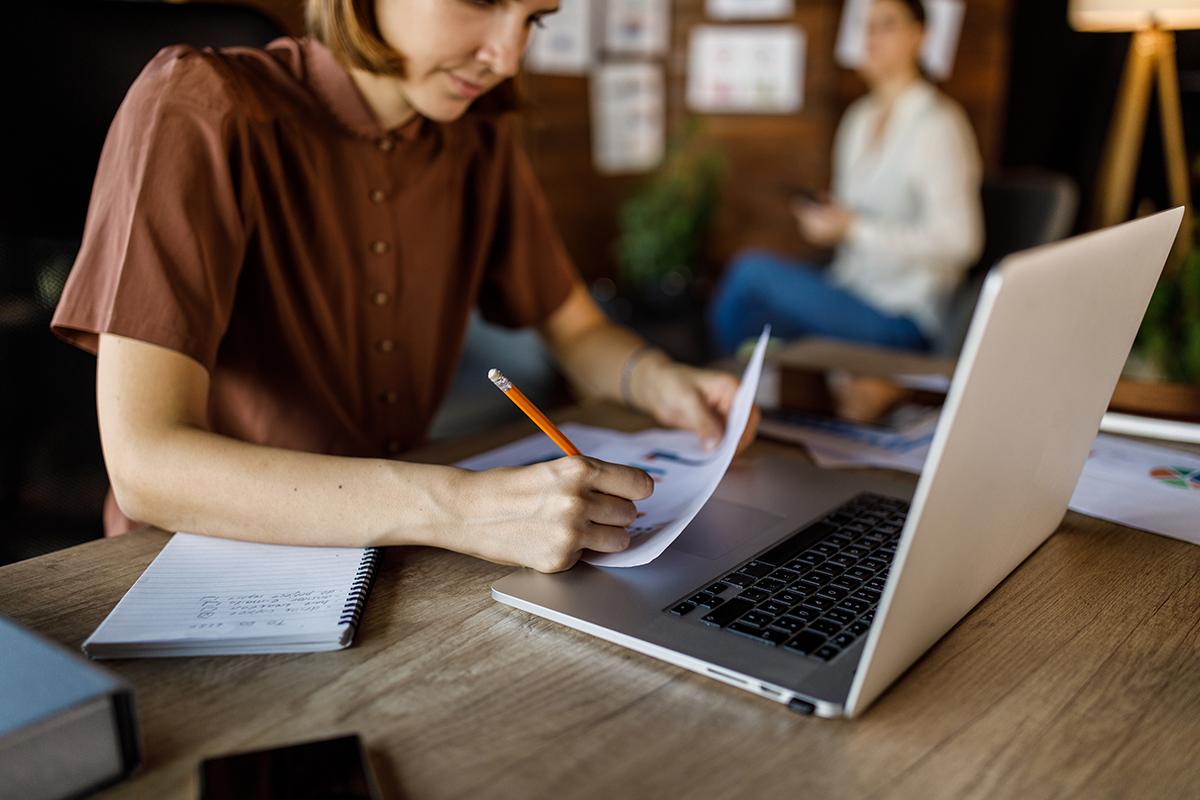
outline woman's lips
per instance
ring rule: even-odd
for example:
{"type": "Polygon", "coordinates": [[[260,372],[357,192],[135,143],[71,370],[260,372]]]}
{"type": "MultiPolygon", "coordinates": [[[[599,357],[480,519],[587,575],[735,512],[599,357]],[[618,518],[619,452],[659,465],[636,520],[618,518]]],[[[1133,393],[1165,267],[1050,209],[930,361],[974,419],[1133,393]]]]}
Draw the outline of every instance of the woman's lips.
{"type": "Polygon", "coordinates": [[[465,80],[452,73],[447,73],[450,79],[455,92],[457,94],[465,99],[473,99],[479,96],[485,92],[487,87],[484,85],[465,80]]]}

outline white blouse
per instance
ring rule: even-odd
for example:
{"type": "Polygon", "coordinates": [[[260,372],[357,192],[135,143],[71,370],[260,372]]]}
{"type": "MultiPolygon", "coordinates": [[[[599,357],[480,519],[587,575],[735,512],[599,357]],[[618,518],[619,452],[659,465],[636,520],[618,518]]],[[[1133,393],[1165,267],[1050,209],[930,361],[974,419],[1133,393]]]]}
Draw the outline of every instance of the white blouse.
{"type": "Polygon", "coordinates": [[[983,223],[980,199],[981,160],[971,127],[959,105],[922,79],[896,97],[880,138],[872,142],[883,108],[875,96],[867,95],[850,106],[839,125],[834,148],[834,198],[857,215],[836,255],[829,274],[832,281],[887,314],[912,318],[928,337],[940,331],[950,296],[970,266],[979,258],[983,244],[983,223]]]}

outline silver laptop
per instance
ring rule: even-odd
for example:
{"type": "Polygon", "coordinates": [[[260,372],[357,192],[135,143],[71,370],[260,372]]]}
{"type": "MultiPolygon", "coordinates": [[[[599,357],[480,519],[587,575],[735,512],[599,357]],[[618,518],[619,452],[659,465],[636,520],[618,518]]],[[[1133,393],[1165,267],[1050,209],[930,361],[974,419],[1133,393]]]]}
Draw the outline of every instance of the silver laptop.
{"type": "Polygon", "coordinates": [[[499,601],[822,717],[857,716],[1058,527],[1183,216],[1178,209],[1010,256],[990,273],[983,290],[916,490],[867,475],[826,471],[766,456],[733,465],[707,506],[663,555],[645,567],[605,569],[583,564],[553,576],[523,569],[496,582],[492,595],[499,601]]]}

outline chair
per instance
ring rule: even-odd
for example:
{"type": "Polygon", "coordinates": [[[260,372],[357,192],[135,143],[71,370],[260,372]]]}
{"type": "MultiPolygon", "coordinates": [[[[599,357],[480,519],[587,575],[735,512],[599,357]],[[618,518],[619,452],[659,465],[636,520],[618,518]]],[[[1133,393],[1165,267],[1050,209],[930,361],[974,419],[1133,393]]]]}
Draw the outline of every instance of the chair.
{"type": "Polygon", "coordinates": [[[952,298],[946,324],[934,345],[935,353],[956,356],[961,349],[974,309],[987,274],[1005,255],[1065,238],[1073,229],[1078,207],[1078,188],[1070,177],[1058,173],[1030,170],[1015,172],[983,182],[982,201],[985,229],[985,248],[981,257],[968,273],[952,298]]]}
{"type": "Polygon", "coordinates": [[[0,565],[102,535],[101,508],[108,485],[101,454],[95,411],[94,358],[58,340],[49,330],[50,318],[78,248],[99,154],[110,122],[127,89],[150,58],[164,46],[183,42],[199,46],[263,45],[283,33],[275,23],[251,9],[231,6],[102,0],[41,0],[11,4],[4,10],[10,38],[0,53],[0,71],[7,76],[0,94],[8,123],[0,127],[0,369],[5,377],[0,383],[0,565]]]}

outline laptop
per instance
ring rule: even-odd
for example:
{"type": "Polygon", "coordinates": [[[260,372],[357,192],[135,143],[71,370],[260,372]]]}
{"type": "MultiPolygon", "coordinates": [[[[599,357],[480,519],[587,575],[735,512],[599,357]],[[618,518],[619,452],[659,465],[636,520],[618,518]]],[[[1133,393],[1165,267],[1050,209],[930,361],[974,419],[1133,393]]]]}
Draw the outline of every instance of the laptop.
{"type": "Polygon", "coordinates": [[[767,456],[735,462],[707,506],[657,560],[638,568],[601,568],[583,563],[558,575],[519,569],[493,585],[496,600],[785,704],[794,710],[826,717],[856,717],[1050,535],[1060,523],[1183,216],[1177,209],[1009,256],[990,272],[984,286],[916,489],[865,474],[834,472],[767,456]]]}

